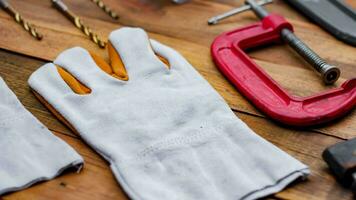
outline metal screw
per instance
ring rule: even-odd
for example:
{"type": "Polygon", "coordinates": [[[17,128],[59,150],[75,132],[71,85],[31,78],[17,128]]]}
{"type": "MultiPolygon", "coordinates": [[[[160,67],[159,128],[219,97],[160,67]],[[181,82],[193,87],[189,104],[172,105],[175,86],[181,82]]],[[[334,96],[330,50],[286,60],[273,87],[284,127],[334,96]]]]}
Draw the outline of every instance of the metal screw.
{"type": "MultiPolygon", "coordinates": [[[[310,64],[312,65],[314,69],[320,73],[325,84],[332,84],[337,81],[340,75],[340,70],[336,67],[329,64],[319,56],[304,43],[290,30],[286,28],[281,30],[281,36],[284,41],[290,46],[310,64]]],[[[262,19],[269,15],[267,11],[253,0],[246,0],[246,4],[250,5],[252,10],[258,17],[262,19]]]]}
{"type": "Polygon", "coordinates": [[[106,6],[102,0],[90,0],[94,3],[106,13],[112,18],[116,20],[120,19],[119,18],[118,14],[115,12],[111,10],[112,9],[107,6],[107,4],[106,6]]]}
{"type": "Polygon", "coordinates": [[[320,73],[322,77],[325,84],[332,84],[337,81],[340,75],[340,71],[338,68],[327,63],[305,44],[298,38],[297,38],[295,34],[288,29],[282,29],[281,34],[282,37],[284,41],[285,41],[300,55],[320,73]]]}
{"type": "Polygon", "coordinates": [[[42,40],[43,36],[42,34],[38,33],[34,26],[22,18],[22,16],[13,8],[11,6],[6,0],[0,0],[0,7],[2,7],[8,14],[14,18],[16,22],[22,26],[25,30],[31,34],[31,36],[32,36],[38,40],[42,40]]]}
{"type": "Polygon", "coordinates": [[[105,48],[106,46],[106,42],[105,42],[100,39],[99,38],[97,34],[93,33],[91,29],[87,26],[84,25],[79,17],[72,13],[64,3],[60,0],[52,0],[53,5],[67,17],[72,23],[86,35],[95,43],[101,48],[105,48]]]}

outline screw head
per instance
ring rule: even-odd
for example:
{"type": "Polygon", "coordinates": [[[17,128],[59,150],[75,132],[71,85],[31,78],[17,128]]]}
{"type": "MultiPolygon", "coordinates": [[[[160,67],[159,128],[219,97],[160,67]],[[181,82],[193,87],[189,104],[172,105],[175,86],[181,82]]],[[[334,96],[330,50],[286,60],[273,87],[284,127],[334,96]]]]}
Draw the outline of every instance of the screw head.
{"type": "Polygon", "coordinates": [[[328,85],[332,84],[336,82],[340,76],[340,69],[335,66],[330,65],[326,64],[327,65],[324,65],[321,71],[321,73],[324,83],[328,85]]]}

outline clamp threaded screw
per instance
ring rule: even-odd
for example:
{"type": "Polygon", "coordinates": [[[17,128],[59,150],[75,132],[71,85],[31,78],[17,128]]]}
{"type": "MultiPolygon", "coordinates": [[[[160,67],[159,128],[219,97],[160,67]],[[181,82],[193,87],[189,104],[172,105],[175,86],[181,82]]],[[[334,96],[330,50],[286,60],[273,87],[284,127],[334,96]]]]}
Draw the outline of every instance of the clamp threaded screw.
{"type": "Polygon", "coordinates": [[[340,71],[338,68],[327,63],[305,44],[298,38],[293,34],[293,32],[288,29],[282,29],[281,33],[282,39],[286,42],[300,55],[310,64],[312,65],[314,69],[318,71],[321,75],[325,84],[332,84],[338,79],[340,75],[340,71]]]}

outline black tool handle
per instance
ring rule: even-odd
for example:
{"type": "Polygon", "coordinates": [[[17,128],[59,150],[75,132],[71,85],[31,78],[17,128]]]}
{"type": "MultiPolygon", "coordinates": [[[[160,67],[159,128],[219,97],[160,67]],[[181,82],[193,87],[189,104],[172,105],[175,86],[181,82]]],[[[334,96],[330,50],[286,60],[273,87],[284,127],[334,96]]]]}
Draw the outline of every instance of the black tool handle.
{"type": "Polygon", "coordinates": [[[305,0],[284,0],[286,1],[310,19],[318,24],[332,34],[337,38],[351,45],[356,46],[356,10],[353,9],[341,0],[321,0],[317,1],[305,0]]]}

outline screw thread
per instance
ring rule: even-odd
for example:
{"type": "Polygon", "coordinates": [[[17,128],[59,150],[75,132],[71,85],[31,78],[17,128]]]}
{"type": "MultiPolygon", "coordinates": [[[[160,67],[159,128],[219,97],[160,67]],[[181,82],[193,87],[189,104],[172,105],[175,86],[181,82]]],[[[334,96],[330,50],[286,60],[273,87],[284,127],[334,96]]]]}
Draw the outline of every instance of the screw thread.
{"type": "Polygon", "coordinates": [[[340,75],[340,71],[338,68],[327,63],[305,44],[298,38],[288,29],[282,29],[281,34],[282,37],[284,41],[285,41],[300,55],[310,64],[312,65],[314,69],[318,71],[321,75],[325,84],[331,84],[335,82],[336,82],[340,75]]]}
{"type": "Polygon", "coordinates": [[[284,40],[300,55],[310,64],[319,72],[322,72],[326,66],[330,66],[326,62],[298,38],[289,30],[287,29],[283,29],[281,33],[284,40]]]}
{"type": "Polygon", "coordinates": [[[307,58],[305,59],[312,61],[308,63],[312,64],[317,71],[321,72],[326,65],[327,65],[326,61],[325,61],[308,47],[303,43],[301,41],[297,41],[293,43],[291,43],[291,46],[294,46],[294,48],[299,54],[303,54],[303,57],[307,58]]]}

